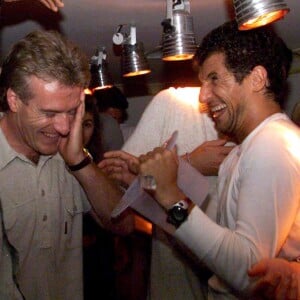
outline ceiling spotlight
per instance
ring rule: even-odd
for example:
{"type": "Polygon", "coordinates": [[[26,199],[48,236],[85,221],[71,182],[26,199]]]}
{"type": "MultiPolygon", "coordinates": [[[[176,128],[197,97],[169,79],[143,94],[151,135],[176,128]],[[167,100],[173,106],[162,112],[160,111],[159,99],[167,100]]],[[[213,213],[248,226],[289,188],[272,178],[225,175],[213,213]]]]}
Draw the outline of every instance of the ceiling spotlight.
{"type": "Polygon", "coordinates": [[[194,55],[197,47],[196,42],[193,26],[193,20],[190,14],[190,5],[189,1],[185,0],[167,0],[167,17],[162,23],[163,28],[162,45],[162,53],[163,51],[162,59],[165,61],[175,61],[186,60],[191,59],[194,55]]]}
{"type": "Polygon", "coordinates": [[[233,0],[233,3],[235,11],[236,19],[240,30],[248,30],[262,26],[278,20],[284,17],[289,11],[287,4],[282,0],[233,0]]]}
{"type": "Polygon", "coordinates": [[[117,32],[113,36],[113,43],[116,45],[122,45],[121,65],[122,69],[122,77],[130,77],[147,74],[151,72],[149,65],[144,52],[143,45],[141,42],[137,42],[136,37],[136,27],[133,23],[130,26],[130,35],[121,33],[121,31],[124,25],[119,25],[117,32]]]}
{"type": "Polygon", "coordinates": [[[91,57],[90,65],[91,79],[89,89],[92,93],[96,90],[101,89],[110,88],[114,85],[113,84],[111,77],[108,70],[107,57],[105,47],[100,48],[102,49],[97,49],[96,53],[95,55],[91,57]]]}

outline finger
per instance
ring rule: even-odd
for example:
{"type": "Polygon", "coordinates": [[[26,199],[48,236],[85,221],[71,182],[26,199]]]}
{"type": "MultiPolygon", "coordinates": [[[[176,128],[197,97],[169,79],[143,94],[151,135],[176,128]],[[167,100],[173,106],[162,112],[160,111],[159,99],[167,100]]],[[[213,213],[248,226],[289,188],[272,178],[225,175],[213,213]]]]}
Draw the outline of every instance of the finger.
{"type": "Polygon", "coordinates": [[[108,170],[109,173],[123,173],[123,171],[122,167],[114,166],[109,166],[105,169],[108,170]]]}
{"type": "Polygon", "coordinates": [[[224,146],[227,142],[227,140],[225,139],[216,139],[218,140],[213,140],[205,142],[205,144],[212,146],[224,146]]]}
{"type": "Polygon", "coordinates": [[[57,6],[50,0],[40,0],[41,3],[45,6],[51,10],[55,12],[59,11],[58,10],[57,6]]]}
{"type": "Polygon", "coordinates": [[[277,300],[286,299],[287,290],[289,285],[290,285],[291,277],[287,276],[288,277],[281,278],[281,280],[278,284],[278,285],[275,290],[274,296],[274,300],[277,300]]]}
{"type": "Polygon", "coordinates": [[[234,147],[232,146],[225,146],[223,147],[222,148],[222,153],[227,156],[232,150],[234,147]]]}
{"type": "Polygon", "coordinates": [[[81,98],[80,103],[77,109],[75,117],[70,134],[73,136],[74,135],[79,138],[78,139],[79,143],[82,144],[82,122],[85,111],[85,104],[84,99],[82,100],[81,98]]]}
{"type": "Polygon", "coordinates": [[[104,159],[98,163],[98,167],[112,166],[122,166],[127,167],[126,161],[125,163],[123,160],[116,158],[106,158],[104,159]]]}
{"type": "Polygon", "coordinates": [[[265,274],[267,270],[267,261],[264,259],[262,260],[256,264],[252,266],[250,270],[248,270],[248,275],[252,277],[260,276],[265,274]]]}
{"type": "Polygon", "coordinates": [[[115,151],[111,151],[105,152],[103,156],[106,158],[114,158],[122,156],[123,152],[119,150],[115,151]]]}
{"type": "MultiPolygon", "coordinates": [[[[276,288],[280,281],[281,276],[280,273],[272,273],[272,276],[268,275],[263,276],[263,275],[265,274],[255,273],[256,275],[254,276],[262,276],[257,282],[255,284],[252,290],[252,294],[255,295],[264,295],[271,298],[267,299],[272,299],[275,293],[276,288]]],[[[253,267],[259,266],[265,261],[263,261],[258,264],[253,267]]]]}
{"type": "Polygon", "coordinates": [[[41,3],[51,10],[55,12],[57,12],[59,8],[60,8],[64,7],[64,3],[60,0],[40,0],[41,3]]]}
{"type": "Polygon", "coordinates": [[[63,1],[59,0],[55,0],[55,5],[60,8],[63,8],[64,6],[64,5],[63,1]]]}
{"type": "Polygon", "coordinates": [[[174,157],[177,162],[178,162],[178,149],[176,144],[171,150],[170,150],[174,157]]]}
{"type": "Polygon", "coordinates": [[[99,169],[103,170],[110,166],[109,162],[105,159],[105,160],[100,161],[97,165],[99,169]]]}
{"type": "Polygon", "coordinates": [[[130,172],[136,175],[139,173],[140,169],[140,165],[138,161],[137,162],[133,161],[130,161],[128,165],[129,169],[130,172]]]}
{"type": "Polygon", "coordinates": [[[149,151],[146,155],[142,154],[144,155],[140,155],[138,159],[140,164],[146,162],[148,158],[149,154],[148,155],[149,151]]]}
{"type": "Polygon", "coordinates": [[[133,155],[130,154],[124,151],[118,150],[120,151],[110,151],[105,153],[104,156],[106,158],[113,158],[120,159],[124,161],[128,164],[134,163],[137,164],[139,163],[138,158],[133,155]]]}
{"type": "Polygon", "coordinates": [[[154,154],[158,153],[162,153],[169,150],[165,149],[167,148],[161,147],[155,147],[150,153],[154,154]]]}
{"type": "Polygon", "coordinates": [[[286,297],[287,300],[295,300],[299,299],[300,293],[299,285],[298,284],[297,275],[294,273],[292,273],[291,276],[290,285],[287,290],[286,297]]]}
{"type": "Polygon", "coordinates": [[[52,10],[53,10],[48,2],[49,1],[44,0],[40,0],[41,3],[48,8],[52,10]]]}
{"type": "Polygon", "coordinates": [[[276,299],[276,292],[279,285],[282,280],[283,280],[280,273],[275,273],[273,274],[265,277],[265,288],[263,289],[263,293],[267,299],[276,299]]]}

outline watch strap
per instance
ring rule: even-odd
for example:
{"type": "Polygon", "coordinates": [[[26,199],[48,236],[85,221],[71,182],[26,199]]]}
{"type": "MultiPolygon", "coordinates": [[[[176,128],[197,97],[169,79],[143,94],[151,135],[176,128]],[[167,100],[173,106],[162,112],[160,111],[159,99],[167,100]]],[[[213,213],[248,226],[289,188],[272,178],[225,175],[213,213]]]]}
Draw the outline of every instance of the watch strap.
{"type": "Polygon", "coordinates": [[[85,152],[85,157],[82,161],[77,164],[73,165],[67,165],[68,169],[73,172],[76,171],[83,169],[86,166],[91,163],[92,163],[93,159],[92,155],[89,153],[87,149],[83,148],[84,154],[85,152]]]}

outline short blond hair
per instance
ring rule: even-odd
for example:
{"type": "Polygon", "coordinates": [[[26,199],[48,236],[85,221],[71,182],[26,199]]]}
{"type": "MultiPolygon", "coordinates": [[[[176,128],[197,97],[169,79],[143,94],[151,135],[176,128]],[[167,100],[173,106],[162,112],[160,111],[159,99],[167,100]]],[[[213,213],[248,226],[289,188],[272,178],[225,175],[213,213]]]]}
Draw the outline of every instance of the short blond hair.
{"type": "Polygon", "coordinates": [[[58,32],[54,31],[33,31],[14,45],[3,63],[0,78],[0,93],[1,109],[8,110],[6,95],[7,88],[11,88],[20,98],[25,103],[32,98],[34,92],[29,89],[29,80],[31,76],[35,76],[46,81],[57,80],[60,84],[68,86],[74,86],[87,87],[90,79],[89,64],[87,57],[80,48],[58,32]]]}

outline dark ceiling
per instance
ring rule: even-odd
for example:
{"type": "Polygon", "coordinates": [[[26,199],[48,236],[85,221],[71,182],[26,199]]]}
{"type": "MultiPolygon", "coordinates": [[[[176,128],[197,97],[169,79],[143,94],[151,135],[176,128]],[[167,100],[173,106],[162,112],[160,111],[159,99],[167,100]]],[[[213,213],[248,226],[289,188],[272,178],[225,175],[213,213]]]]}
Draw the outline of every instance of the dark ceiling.
{"type": "MultiPolygon", "coordinates": [[[[134,22],[137,27],[137,40],[142,41],[146,52],[153,50],[160,44],[162,31],[161,21],[166,18],[166,0],[65,0],[65,7],[58,13],[54,13],[48,10],[36,1],[29,1],[6,3],[2,9],[1,32],[1,57],[5,54],[13,43],[32,30],[39,28],[58,30],[80,45],[88,56],[92,56],[98,46],[105,46],[108,54],[109,69],[116,84],[122,84],[132,93],[139,88],[139,93],[151,93],[149,86],[157,84],[161,87],[171,85],[180,85],[184,84],[197,85],[197,79],[191,68],[191,62],[163,62],[158,58],[148,59],[152,70],[150,74],[124,80],[120,74],[120,58],[113,49],[112,37],[119,24],[127,24],[134,22]]],[[[234,17],[231,0],[191,0],[190,2],[197,42],[209,31],[214,27],[234,17]]],[[[299,32],[300,24],[300,0],[286,0],[291,11],[284,19],[274,23],[276,29],[291,49],[300,49],[300,36],[299,32]]]]}

